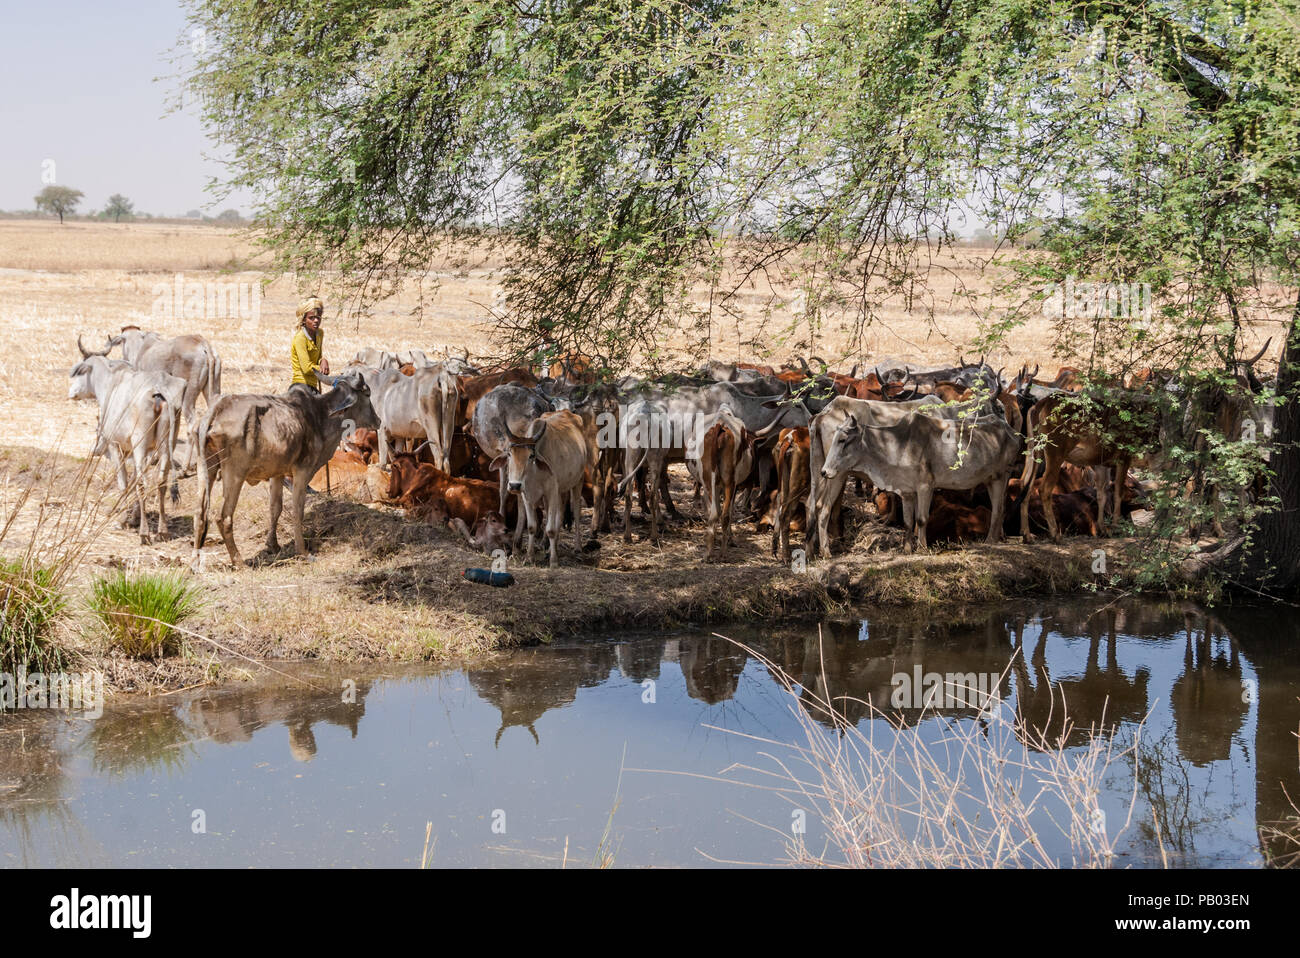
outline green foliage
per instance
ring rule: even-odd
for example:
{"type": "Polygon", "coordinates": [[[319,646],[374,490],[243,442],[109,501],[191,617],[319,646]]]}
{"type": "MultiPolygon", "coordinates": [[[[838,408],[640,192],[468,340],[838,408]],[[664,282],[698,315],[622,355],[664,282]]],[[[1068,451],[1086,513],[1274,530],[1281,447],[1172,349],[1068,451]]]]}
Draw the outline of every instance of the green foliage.
{"type": "Polygon", "coordinates": [[[124,216],[129,219],[133,218],[134,210],[132,201],[120,194],[113,194],[109,199],[104,211],[105,217],[112,217],[116,223],[124,216]]]}
{"type": "Polygon", "coordinates": [[[0,671],[14,674],[23,669],[47,673],[61,670],[68,657],[54,639],[53,628],[66,608],[66,599],[59,586],[60,578],[56,567],[39,565],[23,559],[0,559],[0,671]]]}
{"type": "Polygon", "coordinates": [[[36,209],[57,215],[62,223],[65,215],[74,212],[76,207],[84,196],[83,192],[64,186],[48,185],[35,198],[36,209]]]}
{"type": "Polygon", "coordinates": [[[110,633],[110,645],[133,657],[158,657],[180,653],[184,647],[183,635],[173,627],[195,614],[201,606],[201,588],[181,574],[143,574],[129,577],[122,569],[112,575],[96,579],[92,589],[91,608],[110,633]]]}

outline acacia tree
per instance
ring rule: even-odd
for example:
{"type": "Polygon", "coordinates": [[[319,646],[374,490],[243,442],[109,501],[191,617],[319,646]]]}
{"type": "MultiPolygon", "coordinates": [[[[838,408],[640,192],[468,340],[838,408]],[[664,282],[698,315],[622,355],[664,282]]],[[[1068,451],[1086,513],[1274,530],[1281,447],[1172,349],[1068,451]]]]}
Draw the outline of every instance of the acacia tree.
{"type": "Polygon", "coordinates": [[[109,198],[104,211],[105,215],[113,217],[115,222],[119,222],[123,215],[129,218],[133,215],[134,209],[132,201],[120,194],[113,194],[109,198]]]}
{"type": "Polygon", "coordinates": [[[65,214],[73,213],[76,207],[84,196],[83,192],[65,186],[48,185],[35,198],[35,203],[38,210],[49,212],[58,216],[60,223],[63,223],[65,214]]]}
{"type": "Polygon", "coordinates": [[[1142,365],[1169,370],[1189,388],[1229,366],[1248,328],[1275,321],[1282,341],[1272,511],[1254,518],[1229,555],[1241,582],[1293,590],[1300,565],[1300,420],[1295,403],[1297,344],[1297,78],[1295,0],[1171,0],[695,0],[494,0],[402,3],[294,0],[272,6],[224,0],[191,0],[191,21],[212,39],[189,74],[208,123],[233,153],[231,187],[253,191],[266,242],[284,270],[339,269],[362,303],[389,294],[407,277],[423,275],[444,243],[510,244],[502,332],[522,355],[544,340],[585,350],[612,368],[633,360],[653,367],[664,331],[685,319],[707,325],[756,271],[798,276],[806,291],[805,323],[841,311],[860,333],[901,290],[915,310],[931,309],[929,259],[951,241],[955,216],[972,210],[1008,243],[989,262],[1006,280],[997,299],[969,303],[983,320],[982,344],[1014,343],[1016,329],[1041,309],[1045,288],[1074,281],[1149,286],[1154,314],[1061,316],[1061,356],[1116,373],[1142,365]],[[704,307],[689,297],[701,284],[712,292],[704,307]]]}

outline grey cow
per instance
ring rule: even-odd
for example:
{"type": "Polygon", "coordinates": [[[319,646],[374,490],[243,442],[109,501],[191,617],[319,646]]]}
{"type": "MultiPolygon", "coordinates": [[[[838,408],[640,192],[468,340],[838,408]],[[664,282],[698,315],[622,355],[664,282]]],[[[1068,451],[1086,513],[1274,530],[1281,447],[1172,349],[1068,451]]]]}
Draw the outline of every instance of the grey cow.
{"type": "Polygon", "coordinates": [[[77,340],[84,359],[92,355],[106,355],[115,347],[121,347],[124,360],[142,372],[160,372],[180,378],[186,384],[182,400],[182,411],[190,439],[184,472],[192,472],[196,461],[195,435],[197,424],[195,409],[198,396],[202,394],[209,409],[221,392],[222,363],[214,348],[201,336],[190,333],[165,340],[157,332],[146,332],[135,326],[127,326],[116,336],[110,338],[106,347],[101,353],[91,353],[77,340]]]}
{"type": "Polygon", "coordinates": [[[126,363],[92,355],[72,369],[68,398],[75,400],[94,398],[99,406],[96,446],[91,454],[107,453],[115,468],[119,488],[125,497],[134,488],[139,516],[139,533],[143,544],[150,542],[145,505],[145,480],[150,469],[157,468],[159,504],[157,535],[167,535],[165,508],[166,492],[186,382],[162,372],[140,372],[126,363]],[[128,478],[127,461],[134,464],[134,476],[128,478]]]}
{"type": "Polygon", "coordinates": [[[847,417],[835,432],[819,474],[827,482],[855,472],[865,473],[878,488],[899,494],[903,502],[904,522],[908,535],[905,551],[912,552],[912,534],[919,551],[926,551],[926,526],[934,489],[964,490],[986,485],[993,506],[987,542],[1000,540],[1008,476],[1023,447],[1021,438],[1002,417],[988,416],[963,423],[917,411],[886,424],[863,424],[855,417],[847,417]]]}
{"type": "Polygon", "coordinates": [[[378,420],[370,401],[370,391],[364,380],[355,375],[337,377],[333,390],[321,395],[302,384],[295,384],[285,395],[230,395],[221,397],[199,424],[198,441],[203,453],[199,459],[199,505],[195,520],[195,556],[206,541],[212,486],[219,472],[223,483],[223,504],[217,524],[234,566],[242,562],[233,535],[233,516],[243,485],[269,480],[270,528],[266,544],[268,551],[278,551],[277,526],[283,503],[282,477],[292,476],[294,540],[298,555],[306,552],[302,531],[303,509],[309,480],[331,458],[343,434],[353,428],[377,428],[378,420]]]}

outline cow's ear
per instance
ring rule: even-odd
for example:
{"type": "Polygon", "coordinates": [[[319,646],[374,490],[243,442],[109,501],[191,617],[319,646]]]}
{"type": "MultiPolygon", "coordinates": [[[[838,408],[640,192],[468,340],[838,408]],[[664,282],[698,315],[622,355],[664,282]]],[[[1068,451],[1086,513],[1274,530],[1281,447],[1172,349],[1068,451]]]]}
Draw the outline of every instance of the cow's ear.
{"type": "Polygon", "coordinates": [[[357,397],[349,390],[345,389],[341,390],[336,387],[329,395],[330,403],[327,409],[329,417],[336,416],[349,408],[357,402],[357,397]]]}
{"type": "Polygon", "coordinates": [[[501,471],[506,465],[506,456],[499,456],[493,460],[488,467],[490,471],[501,471]]]}

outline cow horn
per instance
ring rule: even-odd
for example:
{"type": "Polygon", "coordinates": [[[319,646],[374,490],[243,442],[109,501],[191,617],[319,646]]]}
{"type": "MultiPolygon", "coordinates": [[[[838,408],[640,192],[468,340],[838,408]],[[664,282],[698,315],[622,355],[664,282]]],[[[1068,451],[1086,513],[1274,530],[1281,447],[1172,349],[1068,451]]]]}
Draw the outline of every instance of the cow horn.
{"type": "Polygon", "coordinates": [[[861,363],[855,363],[850,373],[850,377],[855,379],[858,377],[858,373],[861,363]]]}
{"type": "Polygon", "coordinates": [[[811,371],[806,360],[801,356],[796,357],[803,371],[807,375],[811,375],[811,371]]]}
{"type": "Polygon", "coordinates": [[[82,343],[81,335],[79,333],[78,338],[78,347],[84,359],[88,359],[92,356],[106,356],[114,344],[113,340],[110,338],[107,346],[101,351],[91,351],[86,349],[82,343]]]}
{"type": "Polygon", "coordinates": [[[808,357],[809,362],[818,365],[824,369],[828,365],[824,359],[818,356],[814,355],[808,357]]]}
{"type": "Polygon", "coordinates": [[[510,441],[515,444],[525,443],[528,441],[514,433],[506,422],[503,422],[505,432],[510,441]]]}
{"type": "Polygon", "coordinates": [[[1243,364],[1249,366],[1253,366],[1256,362],[1262,358],[1267,351],[1271,342],[1271,336],[1261,349],[1252,359],[1246,360],[1238,360],[1243,364]]]}

